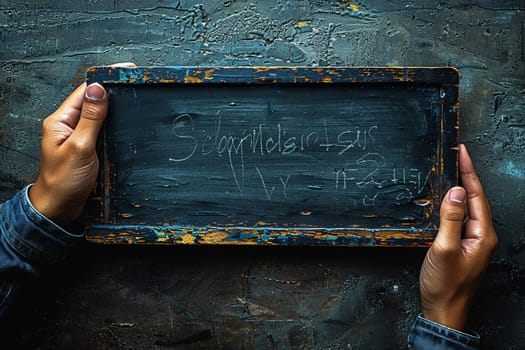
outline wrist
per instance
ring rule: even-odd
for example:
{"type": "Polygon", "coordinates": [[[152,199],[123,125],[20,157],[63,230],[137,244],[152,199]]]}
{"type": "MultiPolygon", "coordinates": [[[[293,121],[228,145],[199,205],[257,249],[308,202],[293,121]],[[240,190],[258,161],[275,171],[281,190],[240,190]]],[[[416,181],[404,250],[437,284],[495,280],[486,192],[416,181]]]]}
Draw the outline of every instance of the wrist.
{"type": "Polygon", "coordinates": [[[31,188],[29,189],[28,194],[29,199],[34,208],[42,215],[60,227],[66,228],[79,219],[82,214],[83,208],[69,202],[65,200],[59,195],[54,192],[50,187],[45,185],[43,181],[39,178],[31,188]]]}
{"type": "Polygon", "coordinates": [[[462,332],[465,328],[468,312],[468,306],[460,305],[455,305],[457,306],[452,306],[440,308],[422,306],[421,313],[422,317],[445,326],[462,332]]]}

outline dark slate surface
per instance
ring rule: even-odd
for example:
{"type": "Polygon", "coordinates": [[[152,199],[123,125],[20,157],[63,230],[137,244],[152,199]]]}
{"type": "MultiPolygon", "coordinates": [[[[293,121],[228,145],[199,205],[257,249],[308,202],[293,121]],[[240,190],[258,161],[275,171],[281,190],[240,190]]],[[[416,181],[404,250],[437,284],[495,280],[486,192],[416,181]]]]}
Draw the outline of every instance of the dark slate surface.
{"type": "Polygon", "coordinates": [[[213,243],[246,244],[412,245],[432,238],[438,224],[438,209],[443,191],[456,183],[457,113],[453,111],[457,104],[457,72],[453,69],[377,69],[332,68],[328,69],[244,68],[208,68],[161,67],[129,69],[97,68],[88,70],[88,81],[99,81],[107,86],[111,105],[101,144],[102,164],[109,164],[101,171],[99,193],[94,196],[88,238],[105,243],[191,243],[213,243]]]}
{"type": "MultiPolygon", "coordinates": [[[[86,68],[130,59],[141,65],[264,65],[457,66],[461,72],[461,139],[468,144],[491,202],[500,245],[471,313],[471,327],[481,332],[484,348],[520,349],[525,342],[524,295],[525,158],[524,79],[524,1],[358,1],[354,2],[316,1],[225,1],[181,2],[103,1],[44,1],[24,2],[4,0],[0,2],[0,188],[4,200],[37,176],[41,122],[76,85],[83,81],[86,68]]],[[[417,275],[425,250],[303,248],[109,247],[83,247],[66,266],[66,272],[38,291],[45,299],[35,306],[27,298],[17,320],[2,331],[12,337],[12,348],[75,348],[94,349],[129,348],[170,348],[399,349],[405,345],[406,333],[418,311],[417,275]]]]}

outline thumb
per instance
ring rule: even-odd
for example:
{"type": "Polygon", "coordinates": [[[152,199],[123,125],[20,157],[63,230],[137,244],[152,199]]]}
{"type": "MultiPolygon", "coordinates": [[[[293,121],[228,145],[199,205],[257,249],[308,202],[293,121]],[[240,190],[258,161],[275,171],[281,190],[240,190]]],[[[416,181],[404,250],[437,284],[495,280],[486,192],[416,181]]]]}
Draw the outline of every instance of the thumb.
{"type": "Polygon", "coordinates": [[[78,144],[95,147],[97,137],[105,119],[108,108],[108,96],[103,86],[97,83],[93,83],[86,87],[79,120],[71,137],[78,144]]]}
{"type": "Polygon", "coordinates": [[[463,223],[466,211],[465,203],[466,197],[466,192],[464,188],[456,186],[450,189],[445,196],[442,202],[440,210],[440,226],[436,241],[438,241],[440,246],[444,248],[457,249],[461,247],[461,238],[463,223]]]}

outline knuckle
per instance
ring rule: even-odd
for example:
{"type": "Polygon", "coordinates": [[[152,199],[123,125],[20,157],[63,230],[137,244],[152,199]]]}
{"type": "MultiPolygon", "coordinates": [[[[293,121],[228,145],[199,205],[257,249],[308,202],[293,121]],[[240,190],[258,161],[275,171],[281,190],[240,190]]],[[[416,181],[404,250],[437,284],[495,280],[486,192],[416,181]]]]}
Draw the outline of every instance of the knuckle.
{"type": "Polygon", "coordinates": [[[495,252],[499,244],[499,240],[497,236],[493,230],[491,231],[487,231],[488,233],[486,236],[480,239],[481,249],[491,255],[495,252]]]}
{"type": "Polygon", "coordinates": [[[43,132],[50,130],[54,122],[51,117],[48,117],[43,120],[42,125],[43,132]]]}
{"type": "Polygon", "coordinates": [[[102,109],[102,107],[100,103],[92,102],[90,102],[83,105],[81,117],[92,120],[97,120],[101,119],[102,109]]]}
{"type": "Polygon", "coordinates": [[[71,152],[78,155],[85,155],[90,154],[93,150],[94,146],[87,140],[83,138],[74,138],[69,140],[68,145],[70,152],[71,152]]]}
{"type": "Polygon", "coordinates": [[[452,244],[445,244],[442,242],[436,242],[436,243],[432,245],[432,247],[433,253],[441,258],[450,258],[455,256],[458,252],[458,247],[452,244]]]}
{"type": "Polygon", "coordinates": [[[494,252],[497,248],[499,244],[499,240],[497,236],[494,234],[488,238],[486,243],[489,248],[490,248],[491,252],[494,252]]]}

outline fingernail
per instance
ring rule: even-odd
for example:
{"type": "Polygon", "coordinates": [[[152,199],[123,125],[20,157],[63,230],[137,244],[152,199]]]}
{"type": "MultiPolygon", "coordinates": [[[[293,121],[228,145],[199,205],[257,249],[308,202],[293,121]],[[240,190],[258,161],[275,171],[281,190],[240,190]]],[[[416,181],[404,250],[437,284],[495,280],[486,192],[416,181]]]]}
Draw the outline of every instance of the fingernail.
{"type": "Polygon", "coordinates": [[[465,203],[466,196],[466,192],[463,189],[459,188],[454,188],[450,190],[449,195],[449,199],[454,202],[459,203],[465,203]]]}
{"type": "Polygon", "coordinates": [[[103,99],[105,95],[105,91],[103,87],[98,83],[92,83],[86,88],[85,95],[86,98],[93,101],[98,101],[103,99]]]}

